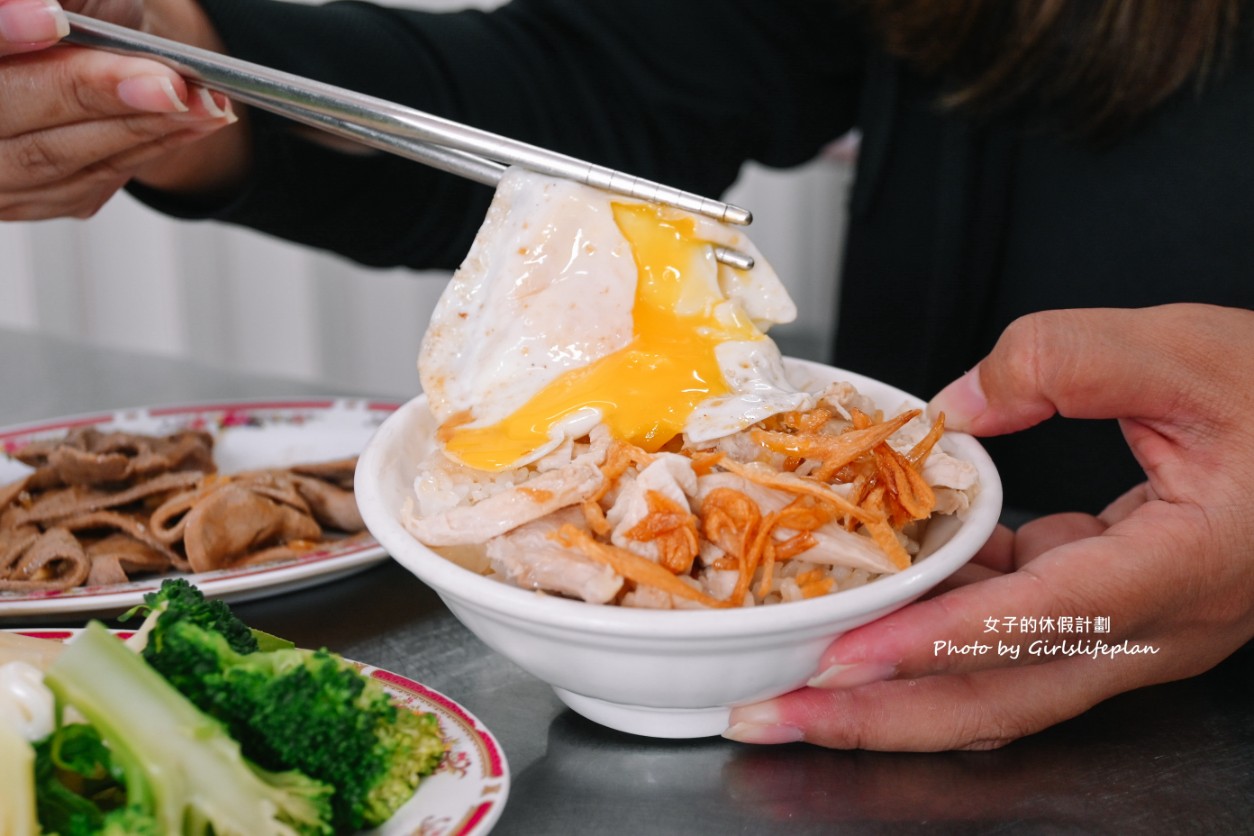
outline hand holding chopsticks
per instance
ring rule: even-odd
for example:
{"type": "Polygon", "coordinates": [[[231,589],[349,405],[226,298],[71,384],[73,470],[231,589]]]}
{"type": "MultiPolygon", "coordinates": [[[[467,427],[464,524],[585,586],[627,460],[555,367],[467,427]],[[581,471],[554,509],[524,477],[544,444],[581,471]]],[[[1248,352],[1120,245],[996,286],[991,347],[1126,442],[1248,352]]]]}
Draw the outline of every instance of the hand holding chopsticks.
{"type": "MultiPolygon", "coordinates": [[[[678,208],[732,224],[748,224],[752,218],[748,210],[627,174],[475,128],[388,101],[68,12],[71,28],[67,42],[123,54],[156,59],[203,86],[230,95],[233,99],[376,149],[386,151],[483,184],[495,185],[508,165],[517,165],[539,173],[562,177],[611,192],[678,208]]],[[[725,247],[714,249],[717,260],[742,270],[754,266],[751,256],[725,247]]]]}

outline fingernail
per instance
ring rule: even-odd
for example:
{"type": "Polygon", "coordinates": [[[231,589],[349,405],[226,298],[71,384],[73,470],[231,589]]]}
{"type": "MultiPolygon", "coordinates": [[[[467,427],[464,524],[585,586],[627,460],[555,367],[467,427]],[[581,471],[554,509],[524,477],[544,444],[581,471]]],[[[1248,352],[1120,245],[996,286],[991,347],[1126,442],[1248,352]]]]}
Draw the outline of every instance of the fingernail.
{"type": "Polygon", "coordinates": [[[69,34],[70,29],[68,20],[59,5],[53,0],[13,0],[0,6],[0,39],[13,44],[32,44],[59,40],[69,34]]]}
{"type": "Polygon", "coordinates": [[[943,412],[945,416],[945,424],[947,429],[964,430],[975,419],[987,409],[988,403],[979,379],[979,367],[977,366],[947,386],[932,399],[928,406],[928,411],[933,417],[943,412]]]}
{"type": "Polygon", "coordinates": [[[234,111],[230,100],[225,96],[200,87],[188,85],[189,100],[194,97],[199,106],[184,113],[175,114],[173,118],[186,122],[188,130],[196,132],[212,132],[239,121],[234,111]]]}
{"type": "Polygon", "coordinates": [[[778,744],[798,742],[804,739],[804,734],[802,730],[794,726],[779,724],[760,724],[744,722],[734,724],[723,732],[722,736],[728,739],[743,743],[758,744],[778,744]]]}
{"type": "Polygon", "coordinates": [[[850,688],[891,679],[897,672],[894,664],[877,662],[862,662],[850,664],[835,664],[810,679],[807,684],[811,687],[830,690],[835,689],[850,688]]]}
{"type": "Polygon", "coordinates": [[[206,112],[213,118],[220,118],[233,116],[229,109],[229,101],[223,98],[223,104],[220,105],[214,95],[208,89],[201,87],[195,87],[194,90],[206,112]]]}
{"type": "Polygon", "coordinates": [[[138,110],[156,113],[184,113],[188,111],[188,106],[180,100],[171,80],[166,76],[142,75],[125,79],[118,84],[116,90],[119,97],[124,103],[138,110]]]}

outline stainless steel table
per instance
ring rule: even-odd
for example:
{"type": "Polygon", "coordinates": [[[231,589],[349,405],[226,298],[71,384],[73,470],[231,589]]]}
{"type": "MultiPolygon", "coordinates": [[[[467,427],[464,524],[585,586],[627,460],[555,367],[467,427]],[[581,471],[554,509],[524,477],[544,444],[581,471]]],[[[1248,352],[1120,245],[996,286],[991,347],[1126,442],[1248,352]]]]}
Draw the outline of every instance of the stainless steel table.
{"type": "MultiPolygon", "coordinates": [[[[548,688],[489,650],[459,625],[429,589],[391,562],[328,585],[239,605],[237,610],[252,624],[308,646],[323,646],[416,679],[462,703],[495,732],[509,760],[514,785],[496,834],[900,833],[932,829],[960,833],[1254,833],[1254,648],[1249,646],[1203,677],[1124,694],[1069,722],[995,752],[920,755],[829,751],[803,745],[754,748],[717,739],[675,742],[635,738],[600,728],[565,709],[548,688]]],[[[0,330],[0,425],[103,409],[181,401],[329,393],[309,384],[225,373],[170,360],[92,349],[37,335],[0,330]]]]}

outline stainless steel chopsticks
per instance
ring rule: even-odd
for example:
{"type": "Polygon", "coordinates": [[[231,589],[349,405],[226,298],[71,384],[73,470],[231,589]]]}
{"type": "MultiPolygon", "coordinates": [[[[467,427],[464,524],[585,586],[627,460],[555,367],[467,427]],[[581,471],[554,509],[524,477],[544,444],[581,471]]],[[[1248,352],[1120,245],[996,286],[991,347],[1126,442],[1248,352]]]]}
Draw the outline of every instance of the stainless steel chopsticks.
{"type": "MultiPolygon", "coordinates": [[[[68,12],[71,28],[67,42],[118,53],[155,59],[174,69],[188,79],[242,102],[370,147],[389,152],[480,183],[495,186],[508,165],[518,165],[538,173],[566,178],[600,189],[674,207],[733,224],[748,224],[753,218],[747,210],[475,128],[381,99],[68,12]]],[[[714,253],[719,260],[741,269],[751,269],[754,260],[746,254],[720,246],[714,253]]]]}

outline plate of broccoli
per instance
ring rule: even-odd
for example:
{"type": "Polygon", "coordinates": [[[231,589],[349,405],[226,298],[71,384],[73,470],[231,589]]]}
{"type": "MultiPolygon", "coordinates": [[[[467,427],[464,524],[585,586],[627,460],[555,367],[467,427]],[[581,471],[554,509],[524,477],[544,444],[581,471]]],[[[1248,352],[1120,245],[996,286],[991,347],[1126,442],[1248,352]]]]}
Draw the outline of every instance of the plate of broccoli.
{"type": "Polygon", "coordinates": [[[144,621],[133,631],[111,631],[97,621],[80,628],[0,632],[0,833],[25,834],[193,834],[436,834],[482,836],[496,823],[508,795],[509,771],[499,744],[477,719],[451,699],[396,674],[343,658],[325,649],[307,650],[247,627],[221,601],[206,599],[191,583],[181,579],[167,581],[136,610],[144,621]]]}

